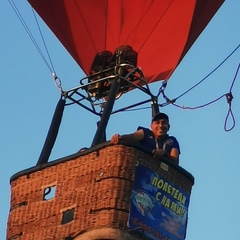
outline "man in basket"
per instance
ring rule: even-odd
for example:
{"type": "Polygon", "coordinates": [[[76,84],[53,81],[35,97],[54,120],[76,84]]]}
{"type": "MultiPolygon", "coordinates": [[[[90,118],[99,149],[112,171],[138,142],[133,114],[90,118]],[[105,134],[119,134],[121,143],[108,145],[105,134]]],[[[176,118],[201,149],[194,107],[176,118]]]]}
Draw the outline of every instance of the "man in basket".
{"type": "Polygon", "coordinates": [[[113,135],[110,140],[112,144],[124,143],[124,142],[133,144],[138,143],[145,148],[147,148],[153,154],[154,158],[158,158],[165,157],[171,160],[178,165],[179,161],[180,149],[179,144],[176,138],[167,134],[170,127],[169,121],[169,117],[165,113],[159,112],[153,117],[151,122],[150,129],[142,127],[138,127],[137,131],[133,133],[129,134],[122,135],[116,134],[113,135]]]}

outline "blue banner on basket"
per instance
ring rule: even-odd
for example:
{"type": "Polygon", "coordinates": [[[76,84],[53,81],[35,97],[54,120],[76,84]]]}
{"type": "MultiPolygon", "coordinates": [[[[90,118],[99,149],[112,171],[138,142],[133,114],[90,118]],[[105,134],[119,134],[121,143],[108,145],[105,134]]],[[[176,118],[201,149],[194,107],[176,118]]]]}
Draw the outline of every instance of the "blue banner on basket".
{"type": "Polygon", "coordinates": [[[185,239],[187,222],[189,199],[190,196],[183,191],[175,184],[165,179],[153,171],[146,167],[138,164],[135,169],[135,176],[131,199],[131,203],[128,223],[129,227],[143,233],[148,237],[155,240],[180,240],[185,239]]]}

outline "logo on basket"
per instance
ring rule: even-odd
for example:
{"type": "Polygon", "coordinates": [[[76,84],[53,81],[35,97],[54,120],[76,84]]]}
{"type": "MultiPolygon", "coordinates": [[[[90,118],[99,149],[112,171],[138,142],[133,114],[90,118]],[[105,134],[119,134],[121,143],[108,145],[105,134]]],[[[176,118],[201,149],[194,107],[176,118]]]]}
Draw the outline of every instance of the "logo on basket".
{"type": "Polygon", "coordinates": [[[153,204],[150,196],[146,193],[142,191],[139,191],[135,196],[135,198],[137,206],[135,207],[137,207],[139,211],[143,216],[150,212],[154,205],[153,204]]]}

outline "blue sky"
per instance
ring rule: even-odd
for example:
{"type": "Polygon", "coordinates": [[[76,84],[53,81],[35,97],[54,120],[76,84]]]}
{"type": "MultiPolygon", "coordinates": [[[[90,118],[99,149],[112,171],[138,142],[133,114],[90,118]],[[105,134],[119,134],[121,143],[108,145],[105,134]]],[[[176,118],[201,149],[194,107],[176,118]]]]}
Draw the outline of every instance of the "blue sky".
{"type": "MultiPolygon", "coordinates": [[[[236,124],[232,131],[224,131],[224,124],[229,108],[225,97],[206,107],[195,110],[186,110],[170,105],[159,109],[170,116],[171,125],[170,134],[176,136],[181,146],[180,164],[195,177],[195,183],[193,187],[189,211],[189,219],[186,240],[215,240],[238,239],[239,219],[240,211],[238,202],[240,198],[239,182],[239,172],[240,114],[239,110],[240,100],[240,72],[235,80],[232,90],[233,97],[232,104],[232,111],[236,124]]],[[[2,0],[0,4],[0,53],[1,92],[0,145],[0,158],[1,200],[0,239],[5,239],[7,219],[9,211],[10,193],[9,178],[17,172],[35,165],[42,149],[56,105],[60,97],[59,91],[54,84],[51,74],[30,39],[7,0],[2,0]]],[[[165,93],[170,99],[176,98],[203,79],[228,57],[231,52],[240,45],[240,0],[227,0],[198,39],[169,80],[165,93]]],[[[83,147],[90,145],[96,130],[97,117],[78,106],[67,106],[65,110],[58,137],[50,158],[52,160],[74,153],[83,147]]],[[[176,105],[194,107],[205,104],[229,92],[240,61],[240,47],[231,57],[198,86],[177,100],[176,105]]],[[[61,80],[64,91],[77,86],[80,79],[84,76],[81,70],[54,37],[44,24],[40,23],[56,73],[61,80]]],[[[124,112],[112,116],[108,124],[107,133],[108,140],[113,133],[117,132],[121,134],[135,131],[138,125],[149,126],[151,115],[151,108],[141,110],[124,112]]],[[[19,10],[44,52],[31,9],[26,0],[15,0],[19,10]]],[[[135,90],[117,100],[117,106],[126,106],[133,98],[136,102],[142,99],[141,94],[135,94],[135,90]]],[[[153,93],[157,94],[161,82],[150,85],[153,93]]],[[[232,119],[230,115],[227,119],[227,128],[232,127],[232,119]]],[[[165,101],[160,98],[160,103],[165,101]]]]}

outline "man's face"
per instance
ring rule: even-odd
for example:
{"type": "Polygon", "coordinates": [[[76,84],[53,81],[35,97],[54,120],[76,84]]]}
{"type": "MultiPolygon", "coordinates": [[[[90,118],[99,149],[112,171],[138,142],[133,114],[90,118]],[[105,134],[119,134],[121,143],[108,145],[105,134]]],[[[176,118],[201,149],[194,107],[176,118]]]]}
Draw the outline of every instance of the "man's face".
{"type": "Polygon", "coordinates": [[[169,129],[169,124],[167,119],[159,119],[157,120],[152,122],[151,127],[151,129],[153,133],[156,138],[162,137],[166,135],[169,129]]]}

